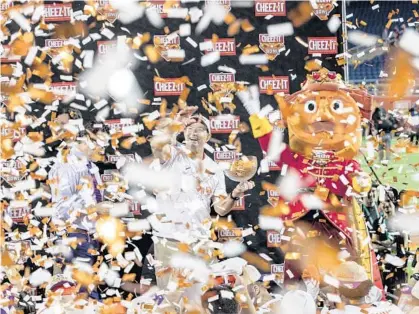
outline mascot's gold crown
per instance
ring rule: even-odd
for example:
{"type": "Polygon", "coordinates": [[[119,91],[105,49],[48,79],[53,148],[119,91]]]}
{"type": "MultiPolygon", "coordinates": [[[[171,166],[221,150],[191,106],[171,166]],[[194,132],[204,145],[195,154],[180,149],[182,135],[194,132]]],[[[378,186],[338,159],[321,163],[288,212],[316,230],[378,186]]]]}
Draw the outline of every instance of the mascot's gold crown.
{"type": "Polygon", "coordinates": [[[306,83],[334,83],[339,84],[339,85],[343,83],[341,75],[333,71],[329,71],[329,70],[325,68],[321,68],[320,70],[312,72],[312,73],[307,75],[307,79],[306,83]]]}

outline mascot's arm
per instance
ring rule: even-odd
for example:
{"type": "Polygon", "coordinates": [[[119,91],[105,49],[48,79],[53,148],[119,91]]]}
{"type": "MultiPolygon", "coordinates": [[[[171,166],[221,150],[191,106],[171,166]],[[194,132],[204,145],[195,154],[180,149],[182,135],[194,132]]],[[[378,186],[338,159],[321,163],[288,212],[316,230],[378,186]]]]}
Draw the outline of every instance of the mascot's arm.
{"type": "Polygon", "coordinates": [[[258,140],[263,151],[267,152],[269,145],[269,143],[273,127],[267,118],[262,118],[256,114],[252,114],[249,118],[250,123],[251,125],[253,136],[258,139],[258,140]]]}

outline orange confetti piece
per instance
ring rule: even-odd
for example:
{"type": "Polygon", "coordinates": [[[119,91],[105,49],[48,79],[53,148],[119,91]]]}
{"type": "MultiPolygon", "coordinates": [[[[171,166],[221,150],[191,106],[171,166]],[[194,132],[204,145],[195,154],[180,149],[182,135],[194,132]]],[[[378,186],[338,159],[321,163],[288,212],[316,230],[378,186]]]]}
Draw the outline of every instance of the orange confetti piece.
{"type": "Polygon", "coordinates": [[[253,32],[251,31],[255,30],[255,28],[250,22],[248,19],[246,19],[241,22],[241,29],[245,32],[253,32]]]}

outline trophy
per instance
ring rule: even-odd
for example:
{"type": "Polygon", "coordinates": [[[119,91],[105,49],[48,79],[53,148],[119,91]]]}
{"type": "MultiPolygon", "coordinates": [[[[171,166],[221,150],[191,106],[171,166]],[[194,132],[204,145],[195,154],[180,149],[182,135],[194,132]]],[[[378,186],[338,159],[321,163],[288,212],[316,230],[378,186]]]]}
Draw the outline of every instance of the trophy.
{"type": "Polygon", "coordinates": [[[258,166],[257,159],[255,156],[244,156],[244,155],[232,161],[228,169],[225,170],[226,176],[233,181],[238,182],[243,182],[247,181],[252,178],[255,174],[258,166]]]}

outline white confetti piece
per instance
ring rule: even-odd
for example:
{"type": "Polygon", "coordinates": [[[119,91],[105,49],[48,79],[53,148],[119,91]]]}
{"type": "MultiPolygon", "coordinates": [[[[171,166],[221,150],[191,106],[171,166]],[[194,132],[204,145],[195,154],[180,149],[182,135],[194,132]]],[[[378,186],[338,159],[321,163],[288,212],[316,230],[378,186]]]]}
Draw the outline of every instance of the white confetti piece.
{"type": "Polygon", "coordinates": [[[137,220],[128,222],[127,227],[128,231],[133,232],[138,232],[148,230],[152,229],[151,228],[151,226],[148,220],[144,219],[139,219],[141,220],[137,220]]]}
{"type": "Polygon", "coordinates": [[[167,52],[167,57],[171,59],[184,59],[185,57],[185,50],[181,49],[168,49],[167,52]]]}
{"type": "Polygon", "coordinates": [[[198,46],[198,45],[191,37],[187,37],[186,40],[189,44],[195,48],[199,47],[198,46]]]}
{"type": "Polygon", "coordinates": [[[338,31],[341,25],[341,21],[339,17],[337,15],[333,15],[329,20],[327,24],[329,31],[334,34],[335,33],[338,31]]]}
{"type": "Polygon", "coordinates": [[[31,47],[24,61],[25,64],[29,66],[31,66],[36,56],[38,49],[37,47],[31,47]]]}
{"type": "Polygon", "coordinates": [[[294,34],[294,31],[292,23],[288,22],[287,23],[273,24],[267,26],[267,30],[269,35],[274,36],[289,36],[294,34]]]}
{"type": "Polygon", "coordinates": [[[211,50],[213,50],[214,46],[213,42],[210,40],[202,42],[199,43],[199,47],[200,51],[211,50]]]}
{"type": "Polygon", "coordinates": [[[339,288],[340,285],[339,280],[333,277],[326,274],[325,274],[323,279],[326,284],[327,282],[327,284],[332,286],[336,288],[339,288]]]}
{"type": "Polygon", "coordinates": [[[146,10],[146,16],[150,23],[152,25],[157,28],[161,28],[164,26],[164,22],[159,13],[155,10],[151,8],[147,9],[146,10]]]}
{"type": "Polygon", "coordinates": [[[276,217],[269,216],[259,215],[259,225],[261,229],[266,230],[272,230],[281,231],[283,228],[283,222],[280,218],[276,217]]]}
{"type": "Polygon", "coordinates": [[[349,182],[345,175],[343,174],[342,173],[339,177],[340,181],[345,185],[348,185],[349,183],[349,182]]]}
{"type": "Polygon", "coordinates": [[[201,66],[204,67],[208,66],[217,62],[220,60],[220,52],[218,51],[213,51],[201,57],[201,66]]]}
{"type": "Polygon", "coordinates": [[[327,298],[330,302],[337,303],[342,303],[342,301],[339,295],[330,293],[327,293],[327,298]]]}
{"type": "Polygon", "coordinates": [[[239,58],[239,62],[244,65],[253,64],[258,65],[262,64],[266,64],[270,61],[269,60],[266,54],[255,54],[249,55],[242,54],[239,58]]]}
{"type": "Polygon", "coordinates": [[[289,268],[286,272],[286,273],[290,279],[294,278],[294,275],[290,269],[289,268]]]}
{"type": "Polygon", "coordinates": [[[419,40],[419,34],[415,31],[411,29],[406,29],[403,34],[399,42],[399,47],[416,57],[419,57],[419,48],[417,44],[419,40]]]}
{"type": "Polygon", "coordinates": [[[184,19],[187,17],[188,13],[188,8],[170,8],[167,13],[169,18],[175,18],[184,19]]]}
{"type": "Polygon", "coordinates": [[[9,13],[10,18],[14,20],[19,26],[21,29],[27,32],[29,32],[31,31],[31,27],[30,23],[21,13],[16,10],[11,10],[9,13]]]}
{"type": "Polygon", "coordinates": [[[55,212],[55,208],[53,207],[39,207],[34,209],[34,214],[37,216],[44,217],[53,216],[55,212]]]}
{"type": "Polygon", "coordinates": [[[222,249],[223,251],[223,255],[228,258],[238,256],[245,252],[247,248],[245,247],[247,246],[242,243],[237,241],[227,241],[227,242],[223,244],[223,248],[222,249]]]}
{"type": "Polygon", "coordinates": [[[115,35],[110,29],[106,28],[104,28],[100,33],[104,36],[108,38],[108,39],[112,39],[115,35]]]}
{"type": "Polygon", "coordinates": [[[386,254],[385,257],[385,262],[390,264],[396,267],[403,267],[405,263],[402,259],[396,256],[388,254],[386,254]]]}
{"type": "Polygon", "coordinates": [[[44,269],[40,268],[33,272],[32,272],[29,278],[29,281],[31,285],[36,287],[41,285],[50,281],[52,276],[51,276],[50,272],[49,272],[44,269]]]}
{"type": "Polygon", "coordinates": [[[354,31],[350,31],[348,34],[348,41],[351,43],[355,45],[364,46],[371,46],[375,44],[379,38],[378,36],[362,32],[363,31],[356,30],[354,31]]]}
{"type": "MultiPolygon", "coordinates": [[[[181,24],[179,27],[179,36],[184,37],[192,35],[191,34],[191,25],[188,23],[184,23],[186,24],[181,24]]],[[[189,38],[191,37],[187,37],[189,38]]]]}

